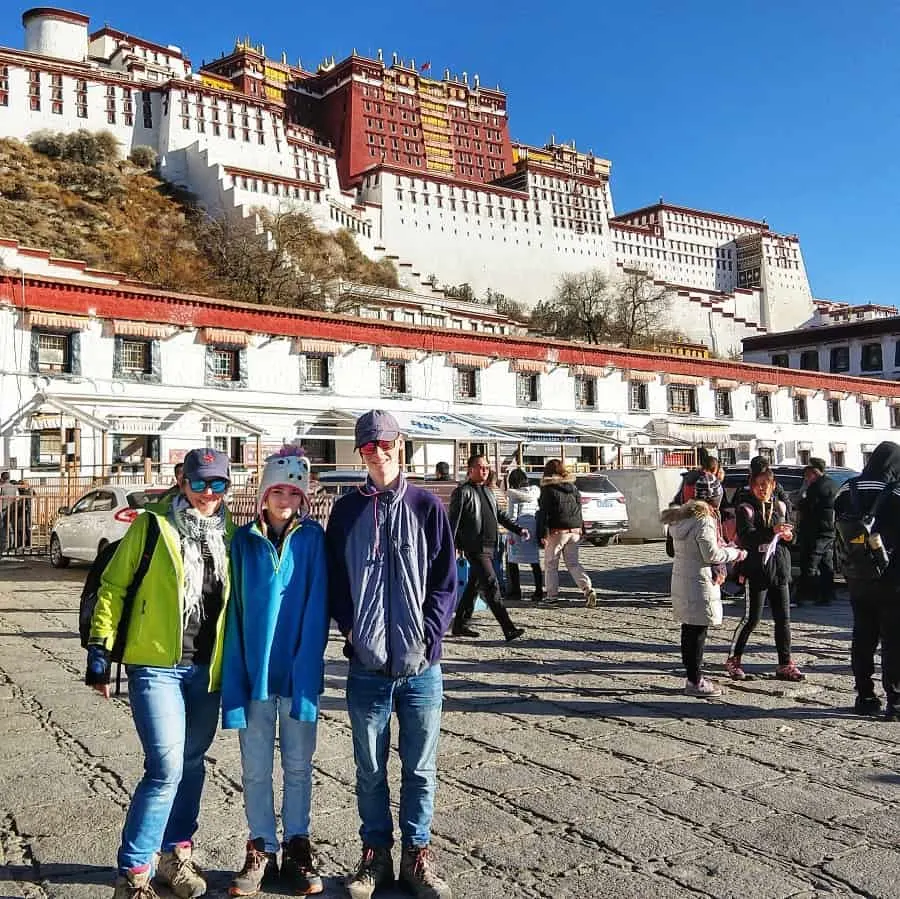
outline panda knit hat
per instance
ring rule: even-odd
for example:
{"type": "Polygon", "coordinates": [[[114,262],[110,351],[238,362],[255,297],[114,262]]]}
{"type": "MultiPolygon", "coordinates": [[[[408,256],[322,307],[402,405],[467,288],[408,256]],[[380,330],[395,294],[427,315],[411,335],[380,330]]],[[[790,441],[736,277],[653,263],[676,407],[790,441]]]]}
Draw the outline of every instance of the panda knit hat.
{"type": "Polygon", "coordinates": [[[289,486],[299,488],[303,494],[304,504],[308,509],[309,505],[310,463],[303,449],[294,445],[285,445],[279,452],[267,458],[257,492],[257,514],[261,517],[268,492],[275,486],[289,486]]]}

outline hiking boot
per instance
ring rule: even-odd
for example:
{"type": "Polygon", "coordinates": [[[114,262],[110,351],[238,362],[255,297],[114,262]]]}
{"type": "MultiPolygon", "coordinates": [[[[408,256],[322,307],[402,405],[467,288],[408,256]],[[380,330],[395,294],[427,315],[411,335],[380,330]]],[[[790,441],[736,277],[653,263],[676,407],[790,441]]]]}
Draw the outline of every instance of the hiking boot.
{"type": "Polygon", "coordinates": [[[778,666],[775,673],[776,679],[792,682],[799,682],[805,680],[805,676],[792,660],[784,665],[778,666]]]}
{"type": "Polygon", "coordinates": [[[585,594],[586,608],[595,608],[597,605],[597,595],[593,589],[589,589],[585,594]]]}
{"type": "Polygon", "coordinates": [[[307,836],[295,836],[283,845],[281,872],[282,883],[299,895],[309,895],[321,893],[324,889],[322,880],[317,871],[317,862],[314,856],[310,841],[307,836]]]}
{"type": "Polygon", "coordinates": [[[882,707],[881,699],[872,693],[871,695],[862,695],[858,696],[854,704],[854,712],[861,715],[872,716],[876,716],[880,714],[882,707]]]}
{"type": "Polygon", "coordinates": [[[393,862],[389,848],[383,847],[376,848],[364,845],[360,861],[354,874],[348,877],[345,883],[351,899],[370,899],[377,888],[391,885],[394,880],[393,862]]]}
{"type": "Polygon", "coordinates": [[[114,890],[113,899],[160,899],[151,884],[152,873],[148,864],[143,870],[132,869],[117,877],[114,890]]]}
{"type": "Polygon", "coordinates": [[[246,843],[246,855],[243,867],[234,877],[228,891],[230,896],[252,896],[259,892],[263,885],[276,882],[278,878],[278,867],[276,854],[266,852],[264,838],[260,837],[246,843]]]}
{"type": "Polygon", "coordinates": [[[732,656],[726,659],[725,666],[726,672],[731,679],[742,681],[747,679],[748,677],[741,666],[741,659],[737,656],[732,656]]]}
{"type": "Polygon", "coordinates": [[[439,877],[434,867],[434,861],[432,853],[428,846],[403,848],[398,881],[415,895],[419,899],[452,899],[452,892],[446,881],[439,877]]]}
{"type": "Polygon", "coordinates": [[[462,625],[460,626],[454,626],[451,631],[451,635],[455,637],[479,638],[479,632],[467,625],[462,625]]]}
{"type": "Polygon", "coordinates": [[[195,899],[206,894],[207,885],[201,870],[192,859],[193,850],[191,841],[186,841],[175,845],[171,851],[160,853],[156,876],[160,883],[168,887],[180,899],[195,899]]]}
{"type": "Polygon", "coordinates": [[[689,680],[685,681],[684,691],[686,695],[703,698],[721,696],[723,692],[720,687],[705,678],[701,677],[696,684],[689,680]]]}
{"type": "Polygon", "coordinates": [[[512,627],[510,630],[506,631],[504,635],[506,642],[511,642],[522,637],[525,633],[525,629],[520,627],[512,627]]]}

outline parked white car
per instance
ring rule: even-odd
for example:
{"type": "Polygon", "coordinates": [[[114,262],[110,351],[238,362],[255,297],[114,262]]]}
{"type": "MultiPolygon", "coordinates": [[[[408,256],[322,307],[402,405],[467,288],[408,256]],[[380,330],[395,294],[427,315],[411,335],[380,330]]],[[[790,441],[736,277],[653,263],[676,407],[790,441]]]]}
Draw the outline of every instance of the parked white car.
{"type": "Polygon", "coordinates": [[[105,485],[92,490],[77,500],[71,508],[62,507],[52,529],[50,540],[50,563],[57,568],[65,568],[71,560],[92,562],[103,547],[123,537],[129,526],[136,518],[144,506],[160,499],[168,490],[164,487],[128,487],[105,485]]]}
{"type": "MultiPolygon", "coordinates": [[[[625,497],[605,475],[598,473],[576,474],[575,485],[581,495],[582,515],[584,526],[584,539],[596,546],[606,546],[615,538],[628,530],[629,522],[625,497]]],[[[541,481],[541,473],[533,472],[528,475],[530,483],[539,485],[541,481]]]]}

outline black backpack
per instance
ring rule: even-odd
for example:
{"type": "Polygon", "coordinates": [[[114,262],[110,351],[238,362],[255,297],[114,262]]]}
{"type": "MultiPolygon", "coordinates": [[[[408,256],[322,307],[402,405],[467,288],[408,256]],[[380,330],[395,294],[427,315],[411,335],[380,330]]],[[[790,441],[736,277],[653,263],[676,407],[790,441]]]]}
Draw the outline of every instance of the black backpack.
{"type": "Polygon", "coordinates": [[[836,551],[840,569],[846,579],[872,581],[880,579],[884,575],[890,561],[888,550],[884,546],[876,528],[877,518],[885,502],[892,492],[894,484],[886,484],[870,510],[866,513],[861,509],[856,479],[847,482],[851,506],[835,518],[836,551]]]}
{"type": "MultiPolygon", "coordinates": [[[[145,544],[140,561],[123,599],[123,607],[110,656],[111,660],[117,662],[116,689],[117,696],[121,691],[121,664],[134,600],[149,567],[159,536],[159,525],[155,515],[146,512],[149,516],[145,544]]],[[[116,552],[121,540],[109,543],[98,553],[88,573],[81,595],[79,610],[79,626],[81,645],[87,650],[90,636],[92,618],[96,607],[103,574],[116,552]]]]}

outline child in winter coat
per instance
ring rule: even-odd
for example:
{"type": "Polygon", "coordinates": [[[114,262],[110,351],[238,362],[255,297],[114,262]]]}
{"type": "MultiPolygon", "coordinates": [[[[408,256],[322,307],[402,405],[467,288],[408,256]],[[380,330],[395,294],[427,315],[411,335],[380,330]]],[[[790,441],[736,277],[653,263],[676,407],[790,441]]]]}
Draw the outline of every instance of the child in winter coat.
{"type": "Polygon", "coordinates": [[[538,507],[540,488],[536,485],[529,485],[527,474],[521,468],[515,468],[509,472],[507,480],[507,514],[517,524],[529,532],[528,540],[511,533],[507,538],[507,578],[509,586],[508,599],[522,600],[519,570],[519,564],[530,564],[532,571],[535,588],[532,600],[536,602],[543,598],[543,577],[540,563],[535,518],[538,507]]]}
{"type": "Polygon", "coordinates": [[[722,625],[723,613],[719,586],[714,583],[712,567],[745,558],[746,552],[737,548],[720,545],[714,510],[707,502],[692,500],[680,506],[664,510],[661,519],[668,527],[673,540],[675,553],[672,574],[671,590],[673,618],[681,624],[681,643],[682,657],[686,672],[685,693],[700,697],[718,696],[722,692],[720,688],[702,676],[703,655],[709,626],[722,625]]]}
{"type": "Polygon", "coordinates": [[[747,678],[741,662],[743,652],[750,637],[760,620],[764,603],[768,599],[775,625],[775,639],[778,661],[775,676],[780,680],[803,681],[804,676],[792,660],[789,606],[789,591],[791,564],[788,544],[793,538],[793,527],[787,520],[786,505],[775,497],[775,479],[771,470],[767,469],[752,476],[748,494],[743,495],[736,509],[736,523],[739,544],[748,551],[743,571],[748,581],[744,614],[735,631],[730,654],[726,662],[726,671],[732,679],[743,680],[747,678]]]}
{"type": "Polygon", "coordinates": [[[327,582],[323,527],[307,516],[310,465],[300,449],[288,447],[266,461],[258,491],[258,518],[237,530],[232,543],[232,594],[227,616],[222,685],[223,727],[239,729],[245,810],[250,831],[243,868],[234,878],[228,894],[235,896],[253,895],[278,876],[276,826],[272,780],[275,738],[277,728],[284,779],[282,814],[284,837],[280,880],[292,891],[303,895],[323,892],[309,837],[313,754],[315,749],[319,696],[323,688],[324,656],[328,633],[327,582]]]}

